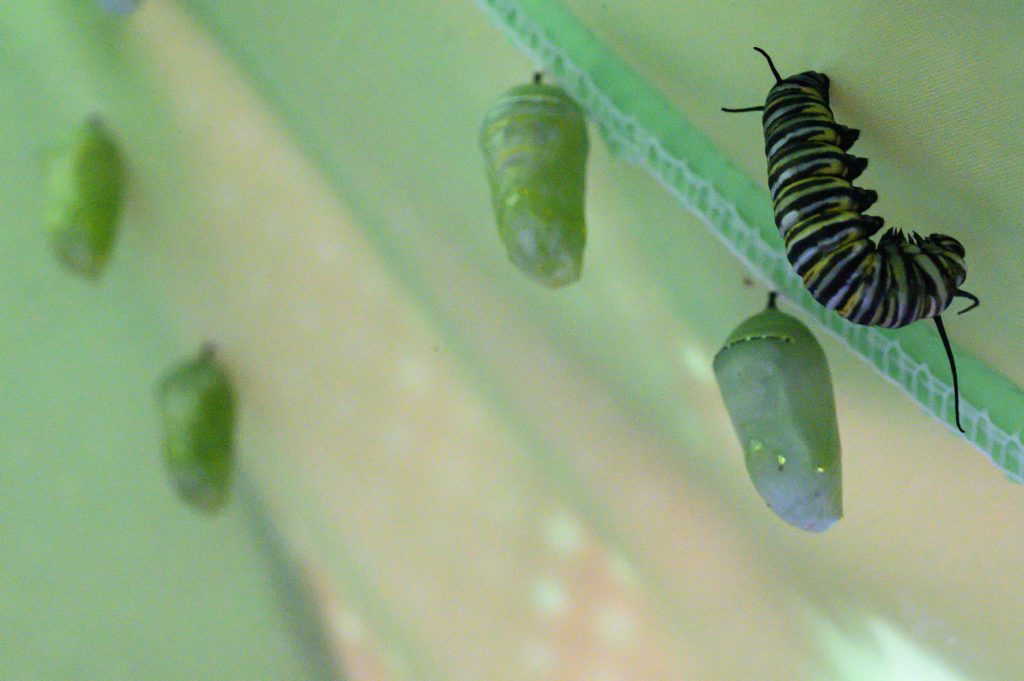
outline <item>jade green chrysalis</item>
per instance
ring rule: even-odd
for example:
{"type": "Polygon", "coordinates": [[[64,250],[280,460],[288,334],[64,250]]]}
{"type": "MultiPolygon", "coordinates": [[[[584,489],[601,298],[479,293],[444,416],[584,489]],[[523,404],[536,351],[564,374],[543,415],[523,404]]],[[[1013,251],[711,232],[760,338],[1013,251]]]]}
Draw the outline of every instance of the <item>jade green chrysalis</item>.
{"type": "Polygon", "coordinates": [[[584,215],[585,168],[588,151],[588,136],[583,112],[573,99],[560,88],[542,83],[537,76],[533,82],[510,89],[495,103],[486,116],[480,131],[480,144],[484,157],[499,234],[511,262],[539,283],[555,288],[574,282],[580,277],[586,234],[584,215]]]}
{"type": "Polygon", "coordinates": [[[157,388],[157,399],[161,422],[164,459],[178,496],[199,510],[212,513],[221,509],[228,499],[233,468],[233,446],[235,411],[234,394],[229,376],[216,356],[212,345],[204,345],[197,357],[184,362],[165,375],[157,388]]]}
{"type": "Polygon", "coordinates": [[[767,309],[741,323],[730,335],[714,360],[714,371],[728,412],[743,449],[747,469],[754,486],[768,505],[783,520],[803,530],[818,532],[826,530],[842,516],[842,481],[839,434],[830,373],[824,352],[807,327],[796,319],[777,310],[771,297],[767,309]]]}
{"type": "Polygon", "coordinates": [[[47,225],[50,232],[52,247],[59,261],[69,269],[89,279],[95,279],[101,272],[108,259],[114,242],[123,198],[124,170],[119,150],[109,130],[99,118],[93,117],[84,122],[76,132],[70,146],[54,159],[50,173],[48,193],[47,225]]]}

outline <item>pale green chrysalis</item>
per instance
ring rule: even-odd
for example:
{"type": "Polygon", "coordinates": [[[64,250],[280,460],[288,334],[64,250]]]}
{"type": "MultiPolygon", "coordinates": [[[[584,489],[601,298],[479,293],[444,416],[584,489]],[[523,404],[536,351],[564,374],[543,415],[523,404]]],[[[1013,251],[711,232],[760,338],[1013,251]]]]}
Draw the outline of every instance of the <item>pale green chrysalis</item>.
{"type": "Polygon", "coordinates": [[[53,249],[59,261],[69,269],[89,279],[98,277],[107,261],[114,243],[123,198],[124,168],[117,146],[108,129],[98,117],[91,117],[77,130],[70,147],[54,159],[49,176],[47,222],[53,249]]]}
{"type": "Polygon", "coordinates": [[[714,371],[728,412],[743,449],[747,470],[758,492],[779,517],[798,528],[814,532],[825,531],[842,516],[842,481],[839,434],[830,373],[824,352],[807,327],[796,319],[775,309],[773,295],[766,310],[746,320],[732,332],[714,360],[714,371]]]}
{"type": "Polygon", "coordinates": [[[540,83],[539,73],[533,83],[518,86],[505,93],[488,112],[481,128],[480,137],[498,230],[511,262],[536,281],[554,289],[579,280],[586,236],[584,215],[585,168],[588,151],[588,136],[583,112],[573,99],[558,87],[540,83]]]}
{"type": "Polygon", "coordinates": [[[157,391],[157,399],[161,422],[163,454],[174,487],[179,497],[201,511],[212,513],[222,508],[228,499],[233,468],[233,438],[235,415],[234,393],[228,374],[216,357],[212,345],[206,344],[197,357],[186,361],[169,372],[160,382],[157,391]]]}

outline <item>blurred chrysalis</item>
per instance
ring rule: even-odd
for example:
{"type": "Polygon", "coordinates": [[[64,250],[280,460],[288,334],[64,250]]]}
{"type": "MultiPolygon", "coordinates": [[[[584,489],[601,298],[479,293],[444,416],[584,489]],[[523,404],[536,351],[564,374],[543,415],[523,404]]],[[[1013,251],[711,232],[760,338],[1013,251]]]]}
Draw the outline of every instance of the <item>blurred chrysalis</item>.
{"type": "Polygon", "coordinates": [[[840,446],[831,378],[824,352],[807,327],[796,319],[776,310],[772,293],[767,309],[741,323],[730,335],[714,360],[714,371],[728,412],[743,449],[747,469],[754,486],[768,505],[782,519],[800,529],[815,532],[825,531],[842,516],[842,484],[840,446]]]}
{"type": "Polygon", "coordinates": [[[197,358],[186,361],[166,374],[157,388],[157,398],[161,421],[164,458],[173,484],[179,497],[199,510],[210,513],[218,511],[228,500],[233,467],[233,436],[235,415],[234,394],[228,375],[216,357],[212,344],[203,345],[197,358]]]}
{"type": "Polygon", "coordinates": [[[52,247],[59,261],[69,269],[89,279],[95,279],[101,272],[108,259],[114,243],[123,196],[124,172],[120,153],[108,129],[98,117],[92,117],[84,122],[76,132],[69,148],[55,158],[51,167],[48,191],[47,225],[51,235],[52,247]]]}
{"type": "Polygon", "coordinates": [[[561,88],[541,83],[539,73],[532,83],[515,87],[502,95],[486,115],[480,133],[480,145],[484,156],[498,230],[511,262],[539,283],[555,288],[574,282],[580,277],[586,234],[584,215],[585,168],[588,151],[588,135],[582,110],[561,88]]]}

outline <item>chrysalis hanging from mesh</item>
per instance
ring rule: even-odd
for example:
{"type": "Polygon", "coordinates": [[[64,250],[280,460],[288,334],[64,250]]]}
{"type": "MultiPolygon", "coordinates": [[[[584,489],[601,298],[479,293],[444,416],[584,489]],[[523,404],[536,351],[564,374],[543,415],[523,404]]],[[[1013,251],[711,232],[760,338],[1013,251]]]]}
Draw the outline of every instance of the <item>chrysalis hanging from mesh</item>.
{"type": "Polygon", "coordinates": [[[573,99],[558,87],[541,83],[539,73],[532,83],[516,87],[505,93],[487,114],[480,131],[480,145],[484,156],[498,230],[510,260],[522,271],[540,283],[555,288],[574,282],[580,277],[586,234],[584,214],[585,170],[588,148],[588,137],[583,112],[573,99]]]}
{"type": "Polygon", "coordinates": [[[830,372],[822,349],[805,325],[775,308],[773,295],[766,310],[746,320],[732,332],[714,360],[714,370],[727,410],[744,452],[746,467],[757,491],[778,516],[795,527],[812,532],[823,532],[842,516],[842,485],[840,445],[830,372]]]}
{"type": "Polygon", "coordinates": [[[197,358],[186,361],[168,373],[158,385],[157,398],[161,420],[164,458],[173,484],[179,497],[197,509],[211,513],[220,510],[228,500],[233,466],[233,438],[235,414],[234,396],[229,377],[217,358],[211,345],[204,345],[197,358]]]}
{"type": "Polygon", "coordinates": [[[54,159],[50,172],[48,192],[47,224],[54,252],[60,262],[69,269],[89,279],[98,277],[107,261],[114,243],[123,196],[124,176],[123,164],[116,144],[108,129],[99,118],[94,117],[87,120],[77,131],[69,148],[54,159]]]}

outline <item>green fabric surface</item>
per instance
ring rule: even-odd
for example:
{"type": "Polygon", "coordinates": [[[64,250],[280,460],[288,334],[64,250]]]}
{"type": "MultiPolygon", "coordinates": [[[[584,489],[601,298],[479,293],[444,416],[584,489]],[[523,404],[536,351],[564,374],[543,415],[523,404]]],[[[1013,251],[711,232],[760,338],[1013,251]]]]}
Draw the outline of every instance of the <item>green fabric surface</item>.
{"type": "Polygon", "coordinates": [[[157,378],[181,353],[175,315],[138,277],[147,251],[145,230],[130,230],[119,239],[109,268],[98,282],[86,282],[63,269],[52,254],[44,221],[47,162],[86,117],[99,109],[108,113],[117,135],[129,150],[132,193],[136,200],[145,185],[180,171],[168,149],[169,128],[122,37],[121,23],[85,2],[11,2],[0,8],[0,86],[5,104],[0,133],[0,256],[2,263],[0,343],[4,357],[0,373],[0,675],[10,681],[84,679],[325,679],[324,668],[292,628],[286,604],[299,602],[296,589],[282,593],[280,547],[254,537],[253,502],[246,498],[215,522],[199,517],[173,497],[160,460],[157,413],[153,393],[157,378]],[[161,160],[154,164],[138,150],[145,149],[161,160]]]}

